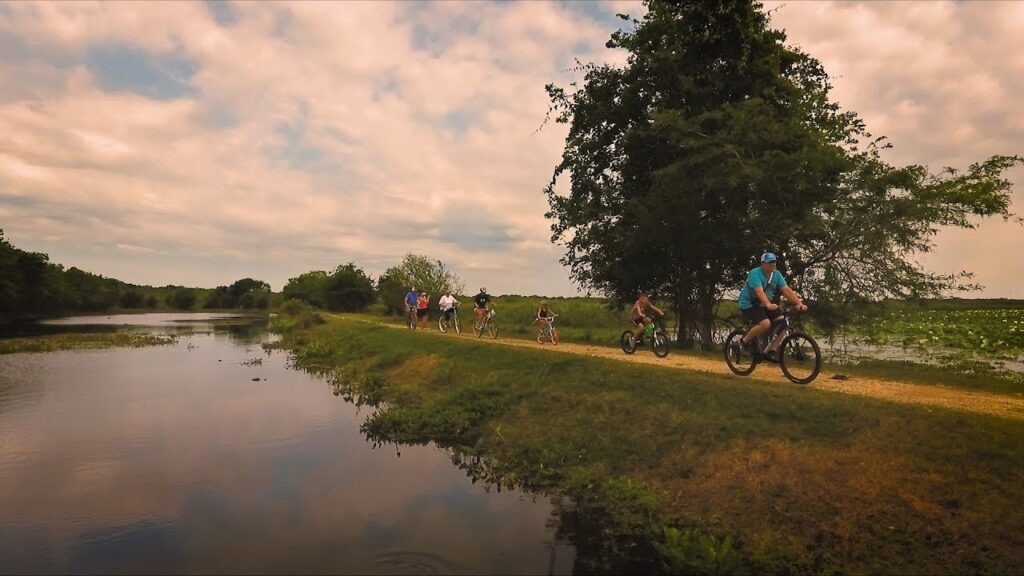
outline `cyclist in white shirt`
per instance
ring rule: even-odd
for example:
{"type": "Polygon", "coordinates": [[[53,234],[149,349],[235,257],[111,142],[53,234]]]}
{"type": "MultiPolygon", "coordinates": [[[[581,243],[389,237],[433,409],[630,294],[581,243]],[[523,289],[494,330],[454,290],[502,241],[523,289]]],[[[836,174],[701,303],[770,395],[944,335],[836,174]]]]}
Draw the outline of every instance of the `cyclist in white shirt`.
{"type": "Polygon", "coordinates": [[[453,297],[450,290],[446,290],[439,301],[439,307],[446,320],[451,320],[451,313],[459,304],[458,300],[453,297]]]}

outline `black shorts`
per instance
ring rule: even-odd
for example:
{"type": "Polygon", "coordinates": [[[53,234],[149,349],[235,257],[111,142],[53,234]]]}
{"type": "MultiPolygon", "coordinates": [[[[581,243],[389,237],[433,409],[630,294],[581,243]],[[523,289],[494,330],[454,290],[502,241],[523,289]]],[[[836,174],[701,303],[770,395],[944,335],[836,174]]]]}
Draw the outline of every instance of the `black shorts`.
{"type": "Polygon", "coordinates": [[[638,326],[643,325],[644,321],[644,317],[634,317],[632,320],[634,324],[638,326]]]}
{"type": "Polygon", "coordinates": [[[740,310],[744,317],[748,319],[753,324],[757,324],[766,319],[773,320],[783,314],[781,308],[777,308],[772,311],[760,306],[754,306],[752,307],[740,310]]]}
{"type": "Polygon", "coordinates": [[[428,311],[428,309],[417,309],[417,317],[421,317],[421,318],[427,315],[428,311]]]}

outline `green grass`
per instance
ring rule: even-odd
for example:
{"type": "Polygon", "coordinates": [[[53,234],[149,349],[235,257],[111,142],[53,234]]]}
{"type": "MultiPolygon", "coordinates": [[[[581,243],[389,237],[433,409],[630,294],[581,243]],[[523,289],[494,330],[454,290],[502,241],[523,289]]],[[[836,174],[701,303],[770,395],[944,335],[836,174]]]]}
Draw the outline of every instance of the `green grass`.
{"type": "Polygon", "coordinates": [[[966,390],[1008,395],[1024,395],[1024,374],[1008,372],[995,369],[987,362],[965,360],[949,359],[941,365],[931,365],[904,361],[876,360],[869,359],[850,365],[826,365],[825,370],[847,375],[931,385],[936,384],[966,390]]]}
{"type": "Polygon", "coordinates": [[[28,352],[47,352],[63,350],[110,348],[117,347],[138,347],[169,344],[176,342],[173,336],[161,336],[144,333],[116,332],[104,332],[100,333],[76,333],[5,339],[0,339],[0,354],[6,354],[28,352]]]}
{"type": "Polygon", "coordinates": [[[574,505],[562,509],[563,529],[578,548],[578,569],[589,572],[621,571],[632,563],[644,569],[808,573],[835,572],[908,573],[1014,572],[1024,560],[1024,422],[929,408],[905,406],[807,388],[756,384],[747,380],[423,335],[364,323],[334,319],[307,330],[294,328],[284,336],[301,366],[330,372],[337,394],[377,406],[362,427],[373,441],[433,442],[456,449],[453,459],[472,479],[568,496],[574,505]]]}

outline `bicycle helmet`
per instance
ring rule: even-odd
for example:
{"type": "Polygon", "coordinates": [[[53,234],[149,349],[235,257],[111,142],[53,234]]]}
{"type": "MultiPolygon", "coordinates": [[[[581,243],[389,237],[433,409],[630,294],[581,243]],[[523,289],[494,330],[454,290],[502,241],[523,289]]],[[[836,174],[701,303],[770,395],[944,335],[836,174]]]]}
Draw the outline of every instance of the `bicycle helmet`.
{"type": "Polygon", "coordinates": [[[775,254],[771,252],[765,252],[761,257],[761,263],[772,263],[777,261],[777,258],[775,254]]]}
{"type": "Polygon", "coordinates": [[[485,287],[481,287],[480,290],[481,293],[485,293],[487,292],[487,288],[485,287]]]}

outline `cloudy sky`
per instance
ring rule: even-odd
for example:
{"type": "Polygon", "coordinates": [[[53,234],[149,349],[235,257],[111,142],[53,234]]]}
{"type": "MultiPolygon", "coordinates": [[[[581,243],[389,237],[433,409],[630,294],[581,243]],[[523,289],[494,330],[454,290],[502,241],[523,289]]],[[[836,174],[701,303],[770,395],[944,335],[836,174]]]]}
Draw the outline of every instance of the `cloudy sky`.
{"type": "MultiPolygon", "coordinates": [[[[494,293],[570,295],[577,291],[558,262],[562,249],[551,244],[543,189],[560,157],[566,127],[543,123],[547,106],[544,84],[580,80],[573,61],[622,63],[625,57],[603,46],[620,22],[614,13],[641,14],[638,2],[536,2],[152,3],[0,2],[0,228],[18,248],[49,253],[54,261],[137,284],[214,287],[245,277],[264,279],[279,291],[291,276],[353,261],[375,277],[410,252],[442,259],[474,289],[484,284],[494,293]]],[[[1024,2],[769,2],[775,27],[786,29],[790,42],[817,57],[835,78],[834,100],[860,114],[874,134],[890,137],[892,162],[961,167],[995,154],[1024,154],[1024,47],[1018,37],[1024,26],[1024,2]]],[[[1024,298],[1024,227],[988,219],[976,231],[942,231],[936,251],[921,260],[932,271],[973,270],[987,289],[979,295],[1024,298]]],[[[1014,209],[1024,213],[1024,170],[1016,169],[1014,209]]]]}

